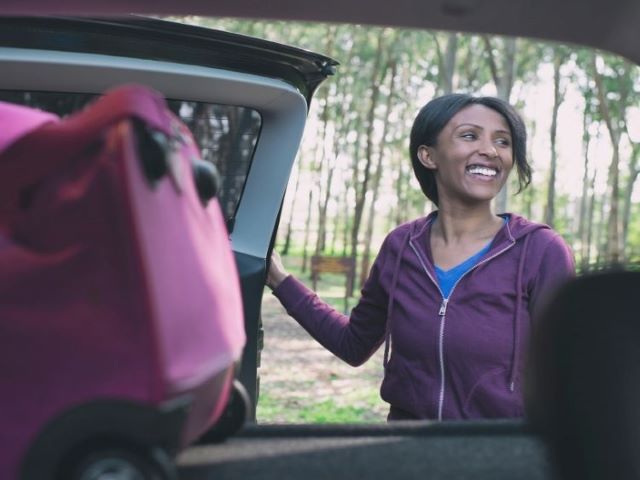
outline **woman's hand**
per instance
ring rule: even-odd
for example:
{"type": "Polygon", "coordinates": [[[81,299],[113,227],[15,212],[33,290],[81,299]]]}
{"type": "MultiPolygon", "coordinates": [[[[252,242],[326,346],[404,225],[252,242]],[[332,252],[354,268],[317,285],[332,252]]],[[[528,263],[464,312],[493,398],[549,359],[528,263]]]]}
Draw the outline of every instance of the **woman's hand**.
{"type": "Polygon", "coordinates": [[[290,275],[285,269],[282,263],[280,255],[273,249],[272,253],[268,272],[266,280],[266,285],[272,290],[278,287],[283,280],[290,275]]]}

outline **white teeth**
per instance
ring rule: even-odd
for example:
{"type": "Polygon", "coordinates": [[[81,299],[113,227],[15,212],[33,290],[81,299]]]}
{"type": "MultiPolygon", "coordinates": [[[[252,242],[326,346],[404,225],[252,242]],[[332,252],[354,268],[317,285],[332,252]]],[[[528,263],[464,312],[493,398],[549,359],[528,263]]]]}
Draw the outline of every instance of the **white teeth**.
{"type": "Polygon", "coordinates": [[[497,171],[493,169],[485,167],[477,166],[473,166],[468,169],[468,173],[477,174],[493,177],[497,175],[497,171]]]}

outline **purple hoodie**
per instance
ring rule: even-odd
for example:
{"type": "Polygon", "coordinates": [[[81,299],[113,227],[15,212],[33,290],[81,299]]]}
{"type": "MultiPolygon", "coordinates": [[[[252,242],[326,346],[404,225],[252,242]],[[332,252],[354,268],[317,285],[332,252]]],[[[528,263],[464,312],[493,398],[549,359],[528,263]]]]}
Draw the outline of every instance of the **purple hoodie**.
{"type": "Polygon", "coordinates": [[[362,364],[385,342],[385,374],[381,389],[381,397],[390,404],[389,419],[450,419],[516,417],[523,416],[522,393],[522,367],[531,327],[530,316],[548,290],[574,275],[575,268],[572,253],[561,237],[546,225],[531,222],[517,215],[509,214],[508,221],[496,235],[489,250],[474,267],[467,271],[453,288],[448,298],[444,300],[436,280],[429,239],[434,214],[400,226],[386,237],[363,288],[361,298],[348,317],[330,307],[294,277],[288,277],[273,291],[286,310],[319,342],[338,357],[355,366],[362,364]]]}

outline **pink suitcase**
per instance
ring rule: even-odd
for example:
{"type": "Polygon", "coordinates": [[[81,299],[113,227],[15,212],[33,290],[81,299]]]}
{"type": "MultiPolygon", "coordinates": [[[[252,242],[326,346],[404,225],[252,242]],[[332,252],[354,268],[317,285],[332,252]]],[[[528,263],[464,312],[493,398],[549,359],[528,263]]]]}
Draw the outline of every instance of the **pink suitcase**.
{"type": "MultiPolygon", "coordinates": [[[[160,94],[133,84],[109,92],[81,112],[61,121],[51,114],[0,102],[0,351],[2,408],[0,415],[0,479],[95,478],[86,475],[87,465],[108,461],[129,463],[144,472],[153,470],[208,429],[220,418],[231,392],[235,366],[240,359],[245,339],[239,283],[224,221],[217,200],[201,197],[194,183],[194,165],[203,165],[187,127],[169,112],[160,94]]],[[[147,478],[172,478],[165,472],[147,478]]]]}

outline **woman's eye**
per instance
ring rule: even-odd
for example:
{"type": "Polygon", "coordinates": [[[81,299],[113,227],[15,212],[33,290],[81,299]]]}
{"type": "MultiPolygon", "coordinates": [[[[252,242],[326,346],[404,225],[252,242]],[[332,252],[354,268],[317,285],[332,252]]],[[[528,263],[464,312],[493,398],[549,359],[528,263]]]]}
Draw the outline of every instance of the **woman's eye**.
{"type": "Polygon", "coordinates": [[[475,139],[477,138],[475,134],[471,132],[467,132],[462,134],[461,137],[467,139],[475,139]]]}
{"type": "Polygon", "coordinates": [[[511,144],[509,140],[510,139],[500,138],[496,140],[496,143],[500,145],[501,146],[510,146],[511,144]]]}

